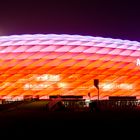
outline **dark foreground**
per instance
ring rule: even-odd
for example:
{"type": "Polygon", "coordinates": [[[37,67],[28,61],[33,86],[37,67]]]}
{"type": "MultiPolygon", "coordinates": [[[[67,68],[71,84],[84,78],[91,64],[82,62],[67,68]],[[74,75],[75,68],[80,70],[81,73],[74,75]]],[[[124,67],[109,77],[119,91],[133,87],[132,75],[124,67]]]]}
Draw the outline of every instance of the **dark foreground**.
{"type": "Polygon", "coordinates": [[[123,110],[118,112],[119,111],[103,111],[95,112],[97,111],[89,112],[70,112],[64,111],[48,112],[46,109],[45,102],[31,102],[33,103],[28,103],[19,105],[13,108],[12,107],[8,109],[0,111],[0,130],[1,134],[5,135],[5,137],[9,135],[6,134],[8,134],[16,136],[18,135],[23,136],[29,135],[34,137],[38,135],[42,136],[46,136],[51,135],[52,137],[57,135],[59,137],[60,135],[63,136],[63,134],[67,134],[67,136],[72,136],[76,134],[76,135],[81,137],[85,135],[88,137],[89,136],[106,136],[115,137],[123,135],[126,136],[132,135],[137,136],[139,130],[140,122],[140,111],[138,110],[126,110],[128,111],[123,110]]]}

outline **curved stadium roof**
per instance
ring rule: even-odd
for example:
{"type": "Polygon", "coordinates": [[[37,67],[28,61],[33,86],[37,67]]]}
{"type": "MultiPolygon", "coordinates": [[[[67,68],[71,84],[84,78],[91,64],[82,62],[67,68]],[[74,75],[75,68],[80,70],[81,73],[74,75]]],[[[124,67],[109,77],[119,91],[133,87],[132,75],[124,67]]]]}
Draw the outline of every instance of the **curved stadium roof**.
{"type": "Polygon", "coordinates": [[[63,35],[49,34],[45,35],[39,34],[33,35],[20,35],[4,36],[0,37],[0,89],[0,93],[1,97],[8,96],[30,95],[34,96],[35,95],[43,96],[50,95],[86,95],[90,91],[93,98],[97,98],[97,91],[93,84],[93,79],[99,79],[100,83],[100,99],[104,99],[109,96],[118,95],[131,95],[139,97],[140,93],[140,86],[139,88],[140,80],[140,42],[126,40],[107,38],[87,36],[73,35],[63,35]]]}

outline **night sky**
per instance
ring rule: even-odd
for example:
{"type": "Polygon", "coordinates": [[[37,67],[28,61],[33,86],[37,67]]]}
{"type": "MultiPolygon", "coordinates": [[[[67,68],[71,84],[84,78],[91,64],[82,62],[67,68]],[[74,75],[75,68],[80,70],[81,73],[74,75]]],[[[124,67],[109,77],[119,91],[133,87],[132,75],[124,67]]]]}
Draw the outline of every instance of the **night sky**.
{"type": "Polygon", "coordinates": [[[98,36],[124,39],[135,40],[140,41],[140,4],[134,0],[130,2],[126,0],[90,0],[92,1],[86,0],[48,0],[44,1],[40,0],[17,1],[11,0],[8,1],[4,0],[3,2],[0,1],[0,36],[6,35],[19,34],[50,34],[54,33],[59,34],[76,34],[83,35],[98,36]]]}

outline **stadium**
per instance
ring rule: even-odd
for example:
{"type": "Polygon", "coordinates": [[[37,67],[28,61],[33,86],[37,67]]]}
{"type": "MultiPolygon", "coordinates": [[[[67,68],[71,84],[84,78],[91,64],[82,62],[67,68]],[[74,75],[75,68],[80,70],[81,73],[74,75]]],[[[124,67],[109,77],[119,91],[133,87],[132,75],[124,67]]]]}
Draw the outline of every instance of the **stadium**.
{"type": "Polygon", "coordinates": [[[0,39],[0,99],[11,99],[16,100],[21,99],[25,97],[37,97],[37,96],[41,99],[46,99],[50,96],[58,95],[65,96],[71,95],[72,96],[81,96],[86,97],[89,92],[92,99],[97,99],[97,89],[94,85],[94,79],[98,79],[99,81],[100,100],[108,99],[110,95],[111,96],[136,96],[138,100],[140,97],[140,42],[134,41],[125,40],[108,38],[87,36],[61,34],[63,35],[51,34],[36,34],[32,35],[21,35],[1,36],[0,39]]]}

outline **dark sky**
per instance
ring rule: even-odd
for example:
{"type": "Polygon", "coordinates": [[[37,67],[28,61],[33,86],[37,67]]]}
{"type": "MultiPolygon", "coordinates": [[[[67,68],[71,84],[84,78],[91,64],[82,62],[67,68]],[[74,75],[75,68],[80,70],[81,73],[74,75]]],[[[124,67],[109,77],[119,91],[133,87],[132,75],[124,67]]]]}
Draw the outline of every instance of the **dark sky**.
{"type": "Polygon", "coordinates": [[[117,38],[133,40],[137,40],[140,41],[140,4],[134,0],[133,1],[117,0],[85,0],[43,0],[45,1],[39,0],[29,0],[25,1],[17,0],[19,1],[10,0],[8,1],[4,0],[2,3],[0,0],[0,35],[23,34],[47,33],[68,34],[73,34],[86,35],[97,36],[117,38]]]}

